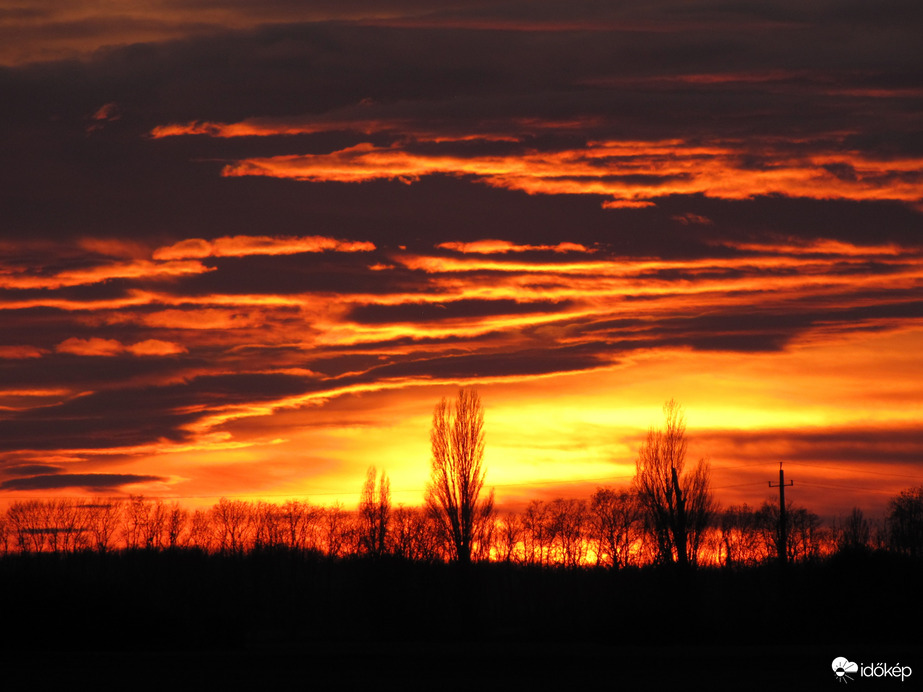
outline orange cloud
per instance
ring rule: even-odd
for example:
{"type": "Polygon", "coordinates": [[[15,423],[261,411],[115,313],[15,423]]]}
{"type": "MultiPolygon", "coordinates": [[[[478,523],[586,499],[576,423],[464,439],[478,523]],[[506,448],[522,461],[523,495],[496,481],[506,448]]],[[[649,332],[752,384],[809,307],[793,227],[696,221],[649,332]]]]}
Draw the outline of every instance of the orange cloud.
{"type": "Polygon", "coordinates": [[[155,139],[178,136],[203,135],[220,138],[263,136],[299,135],[347,129],[359,131],[368,134],[394,128],[407,122],[398,120],[385,121],[360,119],[350,119],[346,121],[333,119],[300,119],[296,120],[258,119],[248,119],[237,123],[204,122],[196,121],[183,124],[178,123],[156,127],[150,132],[150,136],[155,139]]]}
{"type": "Polygon", "coordinates": [[[461,130],[441,113],[429,119],[387,116],[368,118],[366,106],[338,109],[323,117],[309,116],[282,118],[251,118],[235,123],[193,121],[185,124],[177,123],[155,127],[149,134],[154,139],[179,136],[199,135],[217,138],[285,136],[348,131],[367,135],[389,133],[411,138],[415,141],[436,143],[476,141],[497,142],[519,142],[526,133],[562,131],[582,132],[587,126],[600,125],[603,119],[596,117],[585,117],[556,120],[548,120],[529,117],[516,117],[500,120],[481,120],[478,132],[461,130]]]}
{"type": "Polygon", "coordinates": [[[713,222],[708,218],[704,216],[692,213],[685,213],[687,214],[677,215],[670,218],[684,225],[712,225],[713,222]]]}
{"type": "Polygon", "coordinates": [[[607,200],[601,205],[605,209],[641,209],[656,206],[654,202],[646,200],[607,200]]]}
{"type": "Polygon", "coordinates": [[[42,349],[36,347],[25,345],[8,345],[6,346],[0,346],[0,359],[19,359],[40,358],[47,352],[42,349]]]}
{"type": "Polygon", "coordinates": [[[511,252],[544,251],[550,251],[558,253],[575,252],[592,252],[582,244],[564,242],[554,245],[519,245],[508,241],[487,239],[473,242],[447,242],[439,244],[437,248],[446,249],[466,254],[501,254],[511,252]]]}
{"type": "Polygon", "coordinates": [[[204,273],[212,270],[196,261],[153,262],[148,260],[134,260],[129,262],[120,262],[99,265],[84,269],[66,270],[48,276],[32,273],[23,268],[8,269],[5,274],[0,274],[0,287],[15,289],[54,289],[65,287],[96,284],[115,279],[136,279],[141,278],[158,279],[204,273]]]}
{"type": "Polygon", "coordinates": [[[83,238],[78,241],[79,247],[89,252],[110,257],[136,259],[143,259],[150,253],[146,246],[141,243],[123,239],[105,238],[83,238]]]}
{"type": "Polygon", "coordinates": [[[114,356],[129,353],[139,356],[158,356],[178,354],[186,352],[186,348],[178,344],[154,339],[150,339],[130,345],[125,345],[114,339],[105,339],[94,337],[83,339],[72,337],[57,345],[56,352],[82,356],[114,356]]]}
{"type": "Polygon", "coordinates": [[[139,321],[148,326],[157,328],[174,329],[209,330],[216,329],[237,329],[255,327],[265,324],[266,316],[258,311],[245,311],[216,308],[182,310],[176,309],[169,309],[141,315],[131,316],[132,320],[139,321]]]}
{"type": "Polygon", "coordinates": [[[837,255],[847,257],[866,257],[889,256],[906,258],[917,253],[912,249],[902,247],[892,243],[883,245],[865,245],[859,246],[846,242],[830,239],[821,239],[806,241],[791,238],[778,242],[752,243],[722,241],[721,245],[741,250],[763,254],[767,253],[780,254],[807,255],[837,255]]]}
{"type": "Polygon", "coordinates": [[[369,242],[346,241],[320,236],[288,237],[246,236],[230,236],[209,241],[202,239],[187,239],[170,246],[157,249],[153,254],[155,260],[173,260],[212,257],[239,257],[253,255],[283,255],[329,251],[346,252],[366,252],[375,250],[375,245],[369,242]]]}
{"type": "Polygon", "coordinates": [[[60,343],[56,348],[58,352],[84,356],[112,356],[120,354],[124,351],[124,347],[121,342],[111,339],[103,339],[94,337],[89,339],[83,339],[72,337],[60,343]]]}
{"type": "Polygon", "coordinates": [[[153,338],[124,347],[127,351],[135,355],[142,356],[159,356],[180,354],[188,351],[184,346],[170,342],[154,339],[153,338]]]}
{"type": "Polygon", "coordinates": [[[706,147],[677,139],[652,142],[630,142],[608,141],[590,142],[582,149],[553,152],[528,151],[517,155],[489,156],[461,156],[412,153],[399,146],[381,147],[365,143],[323,155],[296,155],[246,159],[224,167],[222,176],[262,176],[310,181],[359,182],[381,179],[397,179],[409,182],[434,174],[469,176],[494,187],[522,190],[531,194],[592,194],[608,196],[605,208],[649,207],[657,197],[679,194],[698,194],[721,199],[742,199],[774,194],[819,199],[896,200],[917,204],[923,197],[923,185],[918,174],[923,168],[923,159],[876,160],[856,152],[795,155],[785,150],[786,142],[720,142],[706,147]],[[772,154],[773,165],[765,168],[742,164],[756,145],[762,155],[772,154]]]}

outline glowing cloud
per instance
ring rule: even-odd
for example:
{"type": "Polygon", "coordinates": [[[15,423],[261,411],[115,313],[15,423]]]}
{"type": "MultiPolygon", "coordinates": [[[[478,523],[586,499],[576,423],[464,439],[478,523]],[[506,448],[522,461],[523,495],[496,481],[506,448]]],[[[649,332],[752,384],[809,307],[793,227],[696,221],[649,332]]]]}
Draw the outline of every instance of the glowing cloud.
{"type": "Polygon", "coordinates": [[[684,403],[702,455],[714,457],[719,498],[762,502],[767,475],[749,467],[780,459],[797,468],[795,501],[818,498],[817,510],[868,502],[859,487],[826,496],[796,489],[824,474],[809,464],[844,467],[876,492],[919,480],[923,301],[923,161],[919,149],[919,20],[897,2],[837,17],[815,3],[500,3],[466,0],[436,10],[425,1],[327,3],[19,1],[27,10],[0,11],[0,54],[10,107],[2,108],[5,173],[0,200],[0,482],[30,475],[7,491],[43,495],[88,486],[125,494],[127,477],[151,479],[133,490],[158,497],[288,493],[355,502],[367,464],[386,464],[402,502],[419,503],[428,468],[428,432],[434,403],[463,383],[479,387],[488,410],[489,467],[501,501],[558,492],[558,481],[584,496],[593,483],[630,483],[639,440],[670,396],[684,403]]]}
{"type": "Polygon", "coordinates": [[[178,344],[155,339],[149,339],[124,347],[127,351],[135,355],[142,356],[161,356],[181,354],[188,350],[183,346],[178,344]]]}
{"type": "Polygon", "coordinates": [[[147,260],[136,260],[129,262],[119,262],[98,265],[84,269],[65,270],[49,276],[36,274],[22,268],[16,268],[5,274],[0,274],[0,288],[23,289],[54,289],[65,287],[96,284],[115,279],[136,279],[141,278],[166,279],[208,272],[210,269],[195,261],[182,261],[154,262],[147,260]]]}
{"type": "Polygon", "coordinates": [[[857,152],[834,154],[822,150],[806,155],[793,155],[782,142],[717,142],[705,146],[677,139],[650,142],[590,141],[585,148],[553,152],[526,151],[516,155],[482,156],[445,155],[416,153],[399,145],[384,147],[363,143],[327,154],[278,156],[246,159],[224,167],[222,176],[261,176],[299,180],[355,183],[381,179],[411,182],[430,175],[468,176],[494,187],[521,190],[531,194],[593,194],[611,197],[602,206],[613,209],[649,207],[659,196],[699,194],[718,199],[745,199],[772,194],[819,199],[892,200],[916,203],[923,199],[923,186],[919,174],[923,169],[923,159],[877,160],[857,152]],[[751,152],[758,149],[774,158],[772,167],[754,167],[743,163],[751,152]]]}
{"type": "Polygon", "coordinates": [[[446,249],[465,254],[502,254],[510,252],[549,251],[557,253],[578,252],[592,252],[587,248],[580,244],[565,242],[554,245],[519,245],[508,241],[487,239],[473,242],[447,242],[439,244],[437,248],[446,249]]]}
{"type": "Polygon", "coordinates": [[[45,350],[36,347],[25,345],[8,345],[6,346],[0,346],[0,359],[19,359],[40,358],[45,354],[45,350]]]}
{"type": "Polygon", "coordinates": [[[113,356],[121,354],[125,349],[122,343],[116,340],[96,338],[83,339],[72,337],[60,343],[55,349],[60,353],[65,353],[82,356],[113,356]]]}
{"type": "Polygon", "coordinates": [[[88,339],[83,339],[72,337],[60,343],[56,348],[56,352],[82,356],[115,356],[128,353],[138,356],[162,356],[184,353],[188,350],[182,345],[154,339],[150,339],[130,345],[125,345],[117,340],[92,337],[88,339]]]}
{"type": "Polygon", "coordinates": [[[213,257],[241,257],[253,255],[285,255],[331,251],[342,252],[372,252],[376,247],[371,243],[339,240],[320,236],[287,237],[245,236],[221,237],[211,241],[196,238],[184,240],[167,247],[157,249],[153,254],[155,260],[172,260],[213,257]]]}

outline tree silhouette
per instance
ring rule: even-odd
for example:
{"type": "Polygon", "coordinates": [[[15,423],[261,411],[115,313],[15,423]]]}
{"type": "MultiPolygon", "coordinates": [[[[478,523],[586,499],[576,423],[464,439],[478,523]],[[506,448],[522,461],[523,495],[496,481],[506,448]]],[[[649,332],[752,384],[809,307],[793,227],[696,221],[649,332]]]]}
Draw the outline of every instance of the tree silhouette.
{"type": "Polygon", "coordinates": [[[103,553],[112,549],[115,537],[122,520],[122,509],[120,501],[103,498],[94,498],[83,504],[83,509],[87,516],[88,531],[92,539],[92,546],[98,552],[103,553]]]}
{"type": "Polygon", "coordinates": [[[315,548],[315,540],[316,526],[321,515],[321,510],[307,503],[296,500],[287,500],[281,509],[284,533],[284,541],[287,546],[296,550],[304,550],[308,548],[315,548]]]}
{"type": "Polygon", "coordinates": [[[887,519],[888,534],[890,549],[916,557],[923,555],[923,485],[917,487],[903,491],[889,501],[889,513],[887,519]]]}
{"type": "Polygon", "coordinates": [[[550,533],[548,529],[548,509],[546,503],[540,500],[532,500],[525,509],[522,515],[524,560],[529,564],[545,565],[551,559],[550,533]]]}
{"type": "Polygon", "coordinates": [[[871,526],[860,507],[853,507],[849,515],[839,523],[837,539],[837,550],[856,552],[867,550],[871,542],[871,526]]]}
{"type": "Polygon", "coordinates": [[[423,508],[398,506],[391,514],[391,523],[388,530],[388,551],[396,556],[411,560],[428,561],[434,560],[439,550],[438,537],[431,514],[423,508]]]}
{"type": "Polygon", "coordinates": [[[688,443],[684,416],[680,406],[672,399],[664,405],[664,429],[651,428],[646,439],[639,450],[633,487],[649,522],[649,528],[656,542],[657,557],[660,562],[674,564],[684,567],[697,561],[699,544],[715,512],[715,503],[710,490],[710,471],[708,463],[703,459],[688,473],[684,467],[688,443]]]}
{"type": "Polygon", "coordinates": [[[210,513],[221,552],[228,553],[242,554],[247,548],[253,523],[253,517],[248,503],[241,500],[232,500],[222,497],[217,504],[212,507],[210,513]]]}
{"type": "Polygon", "coordinates": [[[346,514],[338,500],[333,505],[324,508],[322,521],[325,549],[326,554],[331,557],[339,557],[343,554],[346,547],[348,528],[346,514]]]}
{"type": "Polygon", "coordinates": [[[631,558],[631,550],[639,536],[640,518],[639,506],[634,495],[626,490],[617,491],[611,488],[600,487],[593,493],[590,506],[592,526],[596,551],[596,564],[607,564],[615,569],[627,566],[631,558]]]}
{"type": "MultiPolygon", "coordinates": [[[[745,503],[728,507],[721,513],[717,528],[718,534],[717,538],[719,558],[726,567],[753,565],[767,558],[768,554],[759,521],[761,514],[745,503]]],[[[778,531],[770,535],[778,535],[778,531]]]]}
{"type": "Polygon", "coordinates": [[[521,545],[523,538],[523,522],[521,517],[513,512],[508,512],[500,521],[495,533],[496,553],[496,558],[501,561],[509,563],[521,557],[522,552],[521,545]]]}
{"type": "Polygon", "coordinates": [[[371,555],[380,556],[386,552],[387,538],[391,511],[390,482],[383,470],[376,486],[376,466],[370,466],[367,471],[367,477],[363,489],[359,505],[360,535],[360,548],[371,555]]]}
{"type": "MultiPolygon", "coordinates": [[[[790,562],[813,560],[820,556],[825,546],[832,540],[822,528],[819,516],[806,508],[797,506],[790,501],[786,501],[787,530],[785,540],[786,559],[790,562]]],[[[779,555],[781,538],[779,528],[780,514],[778,501],[765,501],[756,514],[756,523],[767,551],[767,556],[771,554],[779,555]]]]}
{"type": "Polygon", "coordinates": [[[586,500],[557,498],[549,503],[548,507],[549,519],[549,528],[555,561],[568,567],[575,567],[584,562],[588,545],[588,513],[586,500]]]}
{"type": "Polygon", "coordinates": [[[489,522],[493,509],[493,492],[486,498],[480,499],[486,471],[482,468],[484,449],[484,410],[477,392],[472,389],[461,389],[454,404],[443,398],[434,410],[431,434],[432,459],[431,478],[426,491],[426,504],[440,529],[452,559],[463,564],[470,563],[474,545],[489,522]]]}

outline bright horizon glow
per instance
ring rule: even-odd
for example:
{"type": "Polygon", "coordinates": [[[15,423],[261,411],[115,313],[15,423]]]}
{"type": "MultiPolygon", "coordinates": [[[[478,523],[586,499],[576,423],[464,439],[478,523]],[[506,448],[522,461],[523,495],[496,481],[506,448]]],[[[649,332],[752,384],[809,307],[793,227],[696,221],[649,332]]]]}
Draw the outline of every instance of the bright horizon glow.
{"type": "Polygon", "coordinates": [[[588,497],[597,486],[630,484],[640,444],[670,398],[685,408],[690,463],[707,458],[719,502],[762,504],[782,462],[793,485],[791,500],[829,518],[858,507],[879,516],[892,496],[923,481],[923,158],[920,151],[920,20],[889,6],[861,16],[773,0],[731,8],[723,3],[571,3],[539,10],[531,3],[463,3],[435,10],[415,0],[297,4],[142,0],[129,6],[63,0],[0,14],[0,54],[6,97],[0,105],[5,181],[0,190],[0,505],[19,498],[72,495],[147,496],[207,507],[220,497],[356,504],[369,465],[389,474],[395,503],[419,505],[430,473],[429,433],[433,406],[464,386],[477,387],[486,410],[486,481],[501,508],[521,508],[532,498],[588,497]]]}

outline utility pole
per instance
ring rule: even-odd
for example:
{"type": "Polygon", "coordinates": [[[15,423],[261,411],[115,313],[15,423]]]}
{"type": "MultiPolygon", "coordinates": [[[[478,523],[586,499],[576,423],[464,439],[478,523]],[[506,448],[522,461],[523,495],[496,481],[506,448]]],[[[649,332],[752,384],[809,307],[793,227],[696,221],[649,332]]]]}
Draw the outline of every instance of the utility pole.
{"type": "Polygon", "coordinates": [[[786,484],[784,478],[784,472],[782,468],[782,462],[780,462],[779,477],[779,481],[777,486],[770,481],[769,488],[778,487],[780,494],[779,532],[777,544],[778,557],[781,565],[787,565],[787,522],[784,489],[786,485],[792,486],[794,481],[790,481],[786,484]]]}

